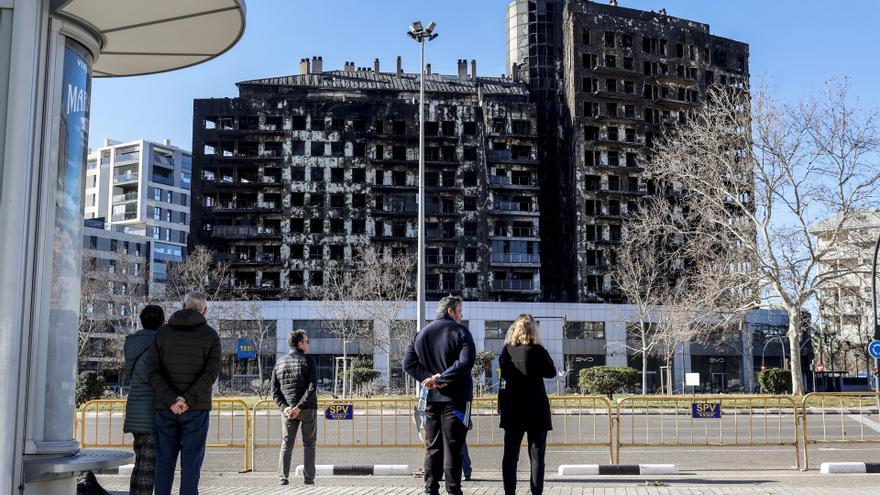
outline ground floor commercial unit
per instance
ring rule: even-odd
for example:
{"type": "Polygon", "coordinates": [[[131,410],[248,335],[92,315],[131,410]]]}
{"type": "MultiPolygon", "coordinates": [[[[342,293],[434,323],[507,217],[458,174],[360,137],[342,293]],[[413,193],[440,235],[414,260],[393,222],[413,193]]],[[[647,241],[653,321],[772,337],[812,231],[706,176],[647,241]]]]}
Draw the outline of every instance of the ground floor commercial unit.
{"type": "MultiPolygon", "coordinates": [[[[477,351],[492,351],[496,356],[484,382],[488,389],[496,387],[499,380],[498,357],[503,347],[506,331],[519,314],[530,313],[539,322],[541,339],[553,358],[560,376],[545,383],[549,392],[576,391],[578,373],[581,369],[599,365],[628,366],[641,370],[642,360],[633,342],[627,340],[627,328],[636,318],[630,305],[555,303],[464,302],[463,321],[473,335],[477,351]]],[[[393,317],[373,318],[379,312],[365,309],[363,304],[314,301],[264,301],[256,303],[260,311],[247,317],[261,319],[274,329],[270,344],[262,346],[264,369],[289,350],[287,337],[292,330],[303,329],[309,333],[312,353],[318,365],[319,388],[332,389],[335,363],[343,354],[343,341],[340,334],[346,326],[332,320],[344,319],[349,328],[367,329],[349,332],[374,336],[370,338],[348,338],[344,351],[346,355],[382,373],[375,385],[396,389],[403,388],[402,355],[409,338],[415,330],[415,303],[405,303],[393,317]]],[[[673,391],[683,392],[685,373],[700,373],[701,392],[741,392],[755,390],[757,374],[762,357],[767,368],[781,365],[781,350],[778,340],[764,347],[764,333],[787,329],[787,318],[783,312],[772,310],[757,310],[748,314],[737,341],[733,343],[729,336],[715,344],[680,344],[671,362],[673,391]]],[[[666,375],[666,360],[648,356],[648,389],[657,392],[666,375]]],[[[238,357],[230,356],[229,371],[220,379],[241,380],[234,370],[246,370],[256,378],[255,363],[240,363],[238,357]]],[[[224,327],[223,315],[239,314],[236,301],[215,304],[213,324],[224,327]]],[[[435,303],[428,301],[425,314],[432,315],[435,303]]],[[[223,338],[237,342],[237,336],[228,334],[223,338]]]]}

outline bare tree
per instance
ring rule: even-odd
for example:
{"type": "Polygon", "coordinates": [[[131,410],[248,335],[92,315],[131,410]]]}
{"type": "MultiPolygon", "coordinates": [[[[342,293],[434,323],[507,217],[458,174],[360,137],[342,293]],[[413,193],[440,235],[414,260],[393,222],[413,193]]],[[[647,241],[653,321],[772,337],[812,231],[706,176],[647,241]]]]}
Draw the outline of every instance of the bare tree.
{"type": "Polygon", "coordinates": [[[650,166],[654,180],[676,187],[689,214],[699,214],[699,224],[688,223],[689,231],[716,245],[734,241],[738,249],[751,255],[749,269],[766,304],[785,309],[789,319],[788,338],[792,351],[791,362],[794,395],[803,392],[802,368],[799,354],[803,315],[825,282],[853,270],[847,265],[835,265],[820,273],[819,265],[830,256],[839,256],[847,221],[858,211],[877,204],[880,175],[876,152],[880,149],[876,110],[856,110],[848,100],[846,82],[829,82],[823,93],[791,105],[773,101],[762,88],[751,93],[744,88],[711,88],[709,94],[710,103],[695,110],[688,123],[671,128],[655,147],[650,166]]]}
{"type": "Polygon", "coordinates": [[[325,282],[316,295],[331,304],[324,305],[322,317],[327,321],[329,331],[341,339],[343,354],[343,394],[350,390],[348,371],[348,345],[356,341],[386,351],[391,359],[402,354],[413,333],[412,327],[401,320],[401,311],[406,303],[413,298],[412,276],[414,264],[411,258],[404,256],[385,255],[370,248],[356,250],[348,264],[333,267],[325,272],[325,282]]]}
{"type": "Polygon", "coordinates": [[[197,291],[204,293],[208,304],[208,312],[207,319],[212,320],[225,319],[223,312],[233,310],[234,305],[212,304],[224,300],[236,300],[245,297],[244,292],[235,286],[229,263],[216,260],[215,252],[202,245],[198,245],[189,253],[183,261],[169,264],[163,294],[155,295],[154,299],[161,302],[168,313],[178,310],[181,302],[188,292],[197,291]]]}

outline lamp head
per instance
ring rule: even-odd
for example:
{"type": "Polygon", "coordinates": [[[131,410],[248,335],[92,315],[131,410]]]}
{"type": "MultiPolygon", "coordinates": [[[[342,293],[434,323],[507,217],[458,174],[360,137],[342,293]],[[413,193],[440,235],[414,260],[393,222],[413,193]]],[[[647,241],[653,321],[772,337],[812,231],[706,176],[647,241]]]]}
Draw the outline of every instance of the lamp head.
{"type": "Polygon", "coordinates": [[[430,21],[426,29],[425,30],[427,34],[431,35],[436,27],[436,22],[432,21],[430,21]]]}
{"type": "Polygon", "coordinates": [[[423,29],[422,23],[419,21],[415,21],[411,23],[410,28],[410,32],[414,34],[416,34],[422,31],[423,29]]]}

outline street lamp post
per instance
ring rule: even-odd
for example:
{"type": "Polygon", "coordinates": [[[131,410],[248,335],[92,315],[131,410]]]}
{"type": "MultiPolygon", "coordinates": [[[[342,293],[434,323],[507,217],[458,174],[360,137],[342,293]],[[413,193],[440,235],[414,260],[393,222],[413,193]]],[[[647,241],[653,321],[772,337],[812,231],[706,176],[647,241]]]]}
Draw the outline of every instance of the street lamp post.
{"type": "Polygon", "coordinates": [[[411,25],[407,35],[419,43],[421,55],[420,64],[419,133],[418,197],[417,242],[417,276],[416,321],[415,329],[417,333],[425,320],[424,310],[425,302],[425,185],[425,109],[424,90],[425,68],[425,42],[434,39],[439,35],[433,32],[437,24],[432,20],[425,28],[420,21],[415,21],[411,25]]]}
{"type": "MultiPolygon", "coordinates": [[[[880,254],[880,235],[878,235],[873,255],[872,274],[871,282],[872,288],[873,327],[873,336],[874,340],[880,340],[880,321],[878,321],[878,299],[877,288],[878,254],[880,254]]],[[[874,376],[874,388],[875,392],[880,392],[880,374],[874,376]]],[[[874,358],[874,369],[880,368],[880,360],[874,358]]]]}
{"type": "Polygon", "coordinates": [[[766,341],[764,345],[762,350],[762,354],[761,367],[764,368],[765,366],[765,353],[767,345],[776,339],[780,339],[780,344],[782,352],[782,369],[785,369],[785,352],[784,345],[785,345],[783,337],[780,335],[778,335],[773,337],[766,341]]]}

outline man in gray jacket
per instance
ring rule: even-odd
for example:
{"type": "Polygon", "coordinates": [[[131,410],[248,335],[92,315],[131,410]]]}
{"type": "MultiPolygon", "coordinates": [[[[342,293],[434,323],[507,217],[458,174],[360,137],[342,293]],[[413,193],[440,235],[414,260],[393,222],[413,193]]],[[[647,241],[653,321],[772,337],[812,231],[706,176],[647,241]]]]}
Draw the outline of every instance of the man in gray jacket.
{"type": "Polygon", "coordinates": [[[279,360],[273,369],[272,378],[273,397],[282,412],[283,428],[283,441],[279,456],[279,473],[281,485],[287,485],[289,476],[292,451],[298,429],[302,425],[302,438],[304,454],[304,484],[309,485],[314,484],[315,472],[315,446],[317,435],[317,382],[316,365],[308,354],[310,341],[305,331],[300,329],[292,332],[287,339],[291,351],[279,360]]]}
{"type": "Polygon", "coordinates": [[[143,328],[126,337],[124,345],[125,369],[130,381],[130,388],[127,398],[123,432],[134,434],[133,448],[135,455],[135,462],[130,481],[130,495],[149,495],[153,493],[155,463],[154,409],[154,394],[147,377],[147,355],[157,329],[164,324],[164,313],[161,307],[154,305],[145,306],[139,316],[143,328]]]}

